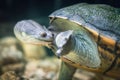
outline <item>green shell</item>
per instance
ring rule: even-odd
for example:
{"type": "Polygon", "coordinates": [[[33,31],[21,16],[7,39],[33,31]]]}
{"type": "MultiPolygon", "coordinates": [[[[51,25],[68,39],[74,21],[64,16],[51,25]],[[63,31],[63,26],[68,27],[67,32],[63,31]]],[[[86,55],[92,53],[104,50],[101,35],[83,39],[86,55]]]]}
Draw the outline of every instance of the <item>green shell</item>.
{"type": "Polygon", "coordinates": [[[54,12],[50,15],[48,16],[51,18],[60,18],[67,19],[78,24],[84,26],[82,27],[86,27],[92,29],[105,36],[112,38],[112,39],[117,41],[120,42],[120,9],[118,8],[114,8],[108,5],[100,4],[93,4],[81,3],[82,4],[78,4],[63,8],[54,12]]]}

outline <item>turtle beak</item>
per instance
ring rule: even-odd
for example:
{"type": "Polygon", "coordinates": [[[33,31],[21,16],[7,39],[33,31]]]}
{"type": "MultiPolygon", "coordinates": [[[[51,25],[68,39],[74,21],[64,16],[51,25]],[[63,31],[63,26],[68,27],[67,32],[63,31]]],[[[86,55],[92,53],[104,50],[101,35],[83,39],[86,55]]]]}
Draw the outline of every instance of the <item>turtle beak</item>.
{"type": "Polygon", "coordinates": [[[56,52],[57,53],[55,53],[58,58],[60,58],[62,54],[63,48],[59,48],[56,52]]]}

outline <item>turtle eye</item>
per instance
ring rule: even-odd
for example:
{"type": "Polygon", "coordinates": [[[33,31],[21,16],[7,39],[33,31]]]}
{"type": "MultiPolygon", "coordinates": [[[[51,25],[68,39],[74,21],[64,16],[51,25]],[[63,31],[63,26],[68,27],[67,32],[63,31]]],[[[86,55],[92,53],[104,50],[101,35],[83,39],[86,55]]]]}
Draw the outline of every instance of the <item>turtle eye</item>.
{"type": "Polygon", "coordinates": [[[47,33],[43,33],[39,35],[41,35],[41,37],[46,37],[47,35],[47,33]]]}

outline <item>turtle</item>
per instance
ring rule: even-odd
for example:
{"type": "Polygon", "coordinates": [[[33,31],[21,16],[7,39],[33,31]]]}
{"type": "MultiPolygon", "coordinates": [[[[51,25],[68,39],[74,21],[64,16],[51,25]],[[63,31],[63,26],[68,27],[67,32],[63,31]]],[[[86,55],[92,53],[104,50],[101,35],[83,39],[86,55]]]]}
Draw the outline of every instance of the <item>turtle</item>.
{"type": "Polygon", "coordinates": [[[89,71],[101,74],[120,79],[120,75],[119,77],[120,71],[120,10],[119,8],[115,8],[109,5],[103,4],[93,4],[83,3],[79,3],[74,5],[63,8],[60,9],[55,11],[49,15],[50,21],[50,26],[47,28],[39,24],[32,20],[24,20],[17,23],[14,29],[14,34],[15,32],[16,37],[22,41],[24,41],[35,44],[44,45],[50,48],[54,51],[56,56],[60,58],[62,60],[61,67],[58,80],[72,80],[72,78],[77,68],[83,69],[89,71]],[[29,36],[28,37],[28,38],[25,37],[29,36]]]}

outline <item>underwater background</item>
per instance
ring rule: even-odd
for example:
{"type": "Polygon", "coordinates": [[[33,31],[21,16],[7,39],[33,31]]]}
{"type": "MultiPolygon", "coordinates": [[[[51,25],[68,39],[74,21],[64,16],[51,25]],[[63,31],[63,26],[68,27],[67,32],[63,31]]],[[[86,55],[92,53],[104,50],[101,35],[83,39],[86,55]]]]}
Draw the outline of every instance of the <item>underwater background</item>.
{"type": "Polygon", "coordinates": [[[118,0],[0,0],[0,24],[1,22],[0,26],[1,30],[0,28],[0,37],[2,37],[10,35],[14,35],[12,30],[13,30],[14,25],[8,23],[12,23],[25,19],[31,19],[35,20],[44,25],[48,26],[49,24],[49,22],[48,15],[54,11],[63,7],[79,3],[83,3],[84,1],[84,3],[99,4],[106,4],[110,5],[114,7],[118,7],[119,9],[120,5],[120,1],[118,0]],[[6,27],[4,24],[5,22],[9,24],[8,26],[6,23],[6,27]]]}
{"type": "MultiPolygon", "coordinates": [[[[58,73],[60,64],[60,60],[56,58],[51,50],[45,47],[31,45],[27,45],[23,43],[22,43],[18,40],[16,38],[14,34],[13,29],[15,25],[18,21],[31,19],[36,21],[41,24],[46,26],[47,28],[49,25],[49,20],[48,16],[54,11],[61,8],[75,4],[80,3],[100,4],[107,4],[117,8],[120,8],[120,1],[118,0],[0,0],[0,80],[9,80],[13,80],[13,78],[16,80],[19,76],[19,80],[27,80],[31,79],[36,80],[56,80],[57,78],[58,73]]],[[[93,79],[95,75],[91,73],[80,70],[76,73],[74,80],[91,80],[92,77],[93,79]]]]}

